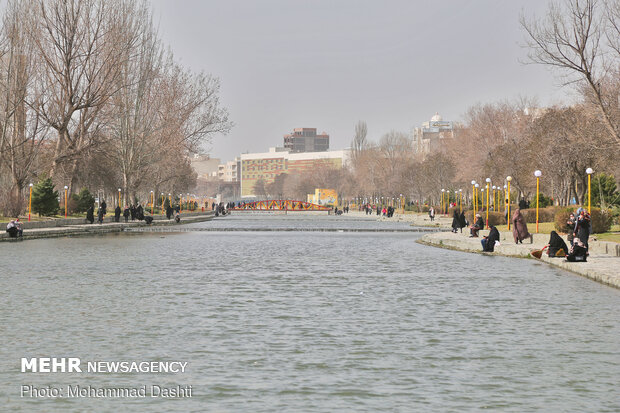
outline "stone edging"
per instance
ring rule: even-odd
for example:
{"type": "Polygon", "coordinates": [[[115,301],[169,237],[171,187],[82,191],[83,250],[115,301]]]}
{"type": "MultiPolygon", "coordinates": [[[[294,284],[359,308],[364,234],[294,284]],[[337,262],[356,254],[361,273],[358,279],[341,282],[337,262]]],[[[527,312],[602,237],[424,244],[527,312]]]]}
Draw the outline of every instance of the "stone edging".
{"type": "MultiPolygon", "coordinates": [[[[587,263],[571,263],[559,258],[550,258],[544,255],[539,260],[555,267],[563,269],[611,287],[620,288],[620,272],[616,269],[620,268],[620,259],[612,254],[602,254],[600,255],[591,256],[587,263]]],[[[475,249],[476,243],[471,242],[466,237],[462,240],[445,237],[441,238],[439,233],[427,234],[419,238],[416,242],[423,245],[465,252],[482,254],[483,255],[497,255],[515,258],[528,258],[533,259],[529,252],[529,249],[525,249],[510,245],[505,248],[506,252],[496,251],[492,253],[481,251],[481,247],[478,242],[475,249]]],[[[525,244],[533,249],[541,247],[537,245],[525,244]]],[[[440,233],[447,235],[452,233],[440,233]]]]}

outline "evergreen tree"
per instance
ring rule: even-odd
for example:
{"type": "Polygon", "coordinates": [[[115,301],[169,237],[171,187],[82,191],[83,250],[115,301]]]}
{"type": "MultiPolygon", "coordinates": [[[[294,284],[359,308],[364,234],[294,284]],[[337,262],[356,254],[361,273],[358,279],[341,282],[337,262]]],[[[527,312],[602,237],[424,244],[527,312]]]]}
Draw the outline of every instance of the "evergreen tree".
{"type": "Polygon", "coordinates": [[[616,180],[612,174],[599,173],[593,176],[591,182],[592,195],[591,198],[592,205],[600,207],[604,209],[612,205],[620,205],[620,194],[617,190],[616,180]]]}
{"type": "Polygon", "coordinates": [[[85,212],[88,208],[94,204],[95,199],[88,189],[84,187],[80,190],[79,194],[73,194],[72,199],[76,202],[76,206],[75,211],[78,212],[85,212]]]}
{"type": "Polygon", "coordinates": [[[54,190],[54,186],[51,178],[44,177],[33,187],[32,200],[32,208],[34,212],[40,215],[49,216],[56,214],[59,209],[58,192],[54,190]]]}

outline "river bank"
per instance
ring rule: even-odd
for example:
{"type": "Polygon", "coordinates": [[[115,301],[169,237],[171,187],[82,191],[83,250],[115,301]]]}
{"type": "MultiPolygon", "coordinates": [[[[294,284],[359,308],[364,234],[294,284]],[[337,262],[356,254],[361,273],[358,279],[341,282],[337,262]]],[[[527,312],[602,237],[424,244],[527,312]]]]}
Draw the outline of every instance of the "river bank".
{"type": "MultiPolygon", "coordinates": [[[[426,245],[443,248],[488,255],[498,255],[521,258],[532,258],[530,252],[533,250],[540,249],[547,244],[549,236],[545,234],[534,234],[534,241],[531,245],[527,240],[524,244],[515,245],[511,232],[500,232],[500,245],[496,247],[493,253],[482,252],[480,238],[469,238],[468,230],[462,233],[440,232],[427,234],[421,237],[417,242],[426,245]]],[[[552,265],[569,271],[598,282],[616,288],[620,288],[620,244],[612,242],[591,240],[590,245],[590,255],[586,263],[571,263],[562,258],[550,258],[544,254],[540,260],[552,265]]],[[[486,235],[489,231],[480,231],[480,237],[486,235]]]]}
{"type": "MultiPolygon", "coordinates": [[[[10,238],[6,232],[0,233],[0,242],[4,241],[8,242],[32,239],[65,237],[70,236],[88,235],[104,233],[118,232],[145,227],[150,227],[143,221],[130,221],[126,223],[122,220],[117,223],[108,217],[103,224],[86,224],[83,218],[60,219],[47,221],[23,222],[23,237],[19,238],[10,238]]],[[[174,220],[169,220],[164,216],[154,214],[151,226],[165,226],[180,225],[212,220],[215,216],[213,211],[186,213],[181,215],[181,221],[178,225],[174,220]]]]}

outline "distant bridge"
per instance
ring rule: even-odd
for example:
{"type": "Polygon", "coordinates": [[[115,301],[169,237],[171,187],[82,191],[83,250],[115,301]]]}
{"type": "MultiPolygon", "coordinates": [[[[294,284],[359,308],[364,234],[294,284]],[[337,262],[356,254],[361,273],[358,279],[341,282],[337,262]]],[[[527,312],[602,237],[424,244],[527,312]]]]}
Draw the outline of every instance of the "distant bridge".
{"type": "Polygon", "coordinates": [[[331,207],[300,201],[290,200],[265,200],[263,201],[256,201],[243,204],[231,209],[234,211],[245,211],[243,210],[252,211],[328,211],[332,209],[331,207]]]}

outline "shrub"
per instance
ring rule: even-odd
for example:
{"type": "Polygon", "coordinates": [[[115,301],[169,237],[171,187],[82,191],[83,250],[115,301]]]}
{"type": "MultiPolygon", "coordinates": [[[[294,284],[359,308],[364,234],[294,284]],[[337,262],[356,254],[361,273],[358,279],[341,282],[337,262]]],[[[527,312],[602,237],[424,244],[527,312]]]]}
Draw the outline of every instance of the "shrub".
{"type": "Polygon", "coordinates": [[[612,221],[612,214],[608,211],[603,211],[599,208],[591,208],[591,217],[592,229],[593,233],[603,233],[609,231],[611,227],[612,221]]]}
{"type": "MultiPolygon", "coordinates": [[[[551,206],[544,208],[539,208],[539,222],[554,222],[556,212],[558,207],[551,206]]],[[[530,208],[528,209],[521,210],[523,216],[527,223],[536,223],[536,208],[530,208]]]]}
{"type": "Polygon", "coordinates": [[[570,214],[576,211],[572,208],[560,208],[556,213],[554,219],[555,230],[560,233],[568,233],[572,230],[567,224],[570,214]]]}
{"type": "MultiPolygon", "coordinates": [[[[488,220],[489,220],[488,224],[496,226],[497,225],[506,225],[505,213],[503,212],[489,211],[489,216],[488,220]]],[[[474,214],[473,210],[469,210],[465,212],[465,217],[471,226],[475,221],[474,214]]],[[[479,213],[484,220],[486,220],[486,211],[479,211],[479,213]]]]}

